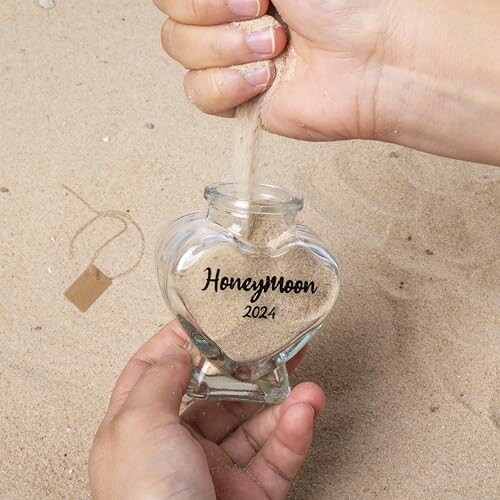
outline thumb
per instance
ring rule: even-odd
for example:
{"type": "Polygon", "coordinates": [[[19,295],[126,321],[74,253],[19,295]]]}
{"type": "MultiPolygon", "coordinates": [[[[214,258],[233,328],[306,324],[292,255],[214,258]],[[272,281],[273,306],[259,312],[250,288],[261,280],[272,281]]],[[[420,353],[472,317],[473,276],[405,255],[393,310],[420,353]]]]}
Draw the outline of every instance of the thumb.
{"type": "Polygon", "coordinates": [[[123,407],[124,411],[131,410],[140,411],[150,415],[161,414],[163,419],[167,418],[172,423],[179,421],[179,413],[182,397],[186,391],[189,382],[191,367],[190,356],[186,350],[172,343],[165,350],[161,359],[144,373],[130,393],[123,407]]]}

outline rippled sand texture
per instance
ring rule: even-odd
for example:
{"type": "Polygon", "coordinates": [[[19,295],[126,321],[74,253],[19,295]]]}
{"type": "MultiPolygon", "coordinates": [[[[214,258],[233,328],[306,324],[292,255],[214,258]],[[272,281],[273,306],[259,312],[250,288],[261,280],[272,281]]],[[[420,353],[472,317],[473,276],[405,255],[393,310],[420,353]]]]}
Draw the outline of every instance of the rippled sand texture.
{"type": "MultiPolygon", "coordinates": [[[[152,252],[162,221],[204,206],[201,193],[205,184],[231,178],[231,124],[226,120],[202,116],[183,98],[181,82],[184,70],[163,56],[158,40],[162,17],[149,1],[57,1],[53,9],[41,9],[36,2],[2,1],[0,5],[0,125],[2,140],[0,194],[0,498],[88,499],[86,460],[92,436],[102,416],[114,381],[128,357],[169,318],[157,285],[152,252]],[[73,260],[67,255],[70,238],[93,215],[61,188],[62,182],[73,188],[99,209],[129,210],[144,231],[147,252],[138,270],[114,283],[85,315],[65,300],[63,291],[85,269],[96,247],[122,228],[113,220],[102,221],[80,238],[73,260]]],[[[451,161],[379,144],[307,144],[265,136],[259,156],[266,180],[295,190],[305,195],[304,222],[319,232],[334,251],[342,271],[342,290],[329,321],[313,342],[296,378],[320,382],[328,396],[327,408],[319,420],[312,452],[292,491],[291,499],[414,499],[497,498],[500,490],[499,302],[500,284],[499,254],[500,170],[451,161]]],[[[135,232],[126,232],[105,251],[97,263],[104,271],[116,273],[132,265],[141,243],[135,232]]]]}

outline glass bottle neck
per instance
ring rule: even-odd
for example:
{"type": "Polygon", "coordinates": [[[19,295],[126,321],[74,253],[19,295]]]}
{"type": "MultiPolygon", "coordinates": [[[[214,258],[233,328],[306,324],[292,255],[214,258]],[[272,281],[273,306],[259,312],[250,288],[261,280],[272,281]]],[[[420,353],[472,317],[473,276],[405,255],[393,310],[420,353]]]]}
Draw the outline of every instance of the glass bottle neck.
{"type": "Polygon", "coordinates": [[[213,205],[208,209],[208,219],[224,227],[237,237],[252,243],[253,245],[265,246],[277,240],[285,239],[289,235],[295,232],[296,222],[296,213],[253,213],[242,211],[229,211],[220,209],[213,205]]]}

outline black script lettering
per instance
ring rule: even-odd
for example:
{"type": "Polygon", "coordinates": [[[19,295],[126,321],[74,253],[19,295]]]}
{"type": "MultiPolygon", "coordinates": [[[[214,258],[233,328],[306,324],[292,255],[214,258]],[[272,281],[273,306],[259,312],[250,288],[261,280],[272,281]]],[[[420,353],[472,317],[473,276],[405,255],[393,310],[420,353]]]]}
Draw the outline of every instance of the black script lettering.
{"type": "Polygon", "coordinates": [[[220,272],[220,268],[218,269],[217,270],[215,278],[211,278],[212,272],[212,271],[210,267],[209,267],[205,269],[205,272],[208,272],[207,280],[204,288],[200,289],[203,291],[207,290],[212,282],[214,283],[214,289],[216,293],[218,290],[218,285],[220,272]]]}
{"type": "Polygon", "coordinates": [[[305,281],[303,285],[303,289],[306,294],[311,288],[311,293],[313,294],[317,292],[318,287],[316,286],[315,285],[314,281],[311,282],[305,281]]]}
{"type": "Polygon", "coordinates": [[[245,278],[235,277],[220,276],[221,272],[219,267],[213,276],[213,270],[209,267],[204,270],[207,274],[205,286],[200,290],[205,291],[213,284],[214,290],[216,292],[228,289],[235,290],[233,289],[242,290],[247,292],[254,291],[250,299],[252,303],[256,302],[261,296],[270,290],[288,294],[292,292],[296,294],[302,292],[315,294],[318,289],[314,282],[302,281],[285,280],[284,276],[268,276],[264,279],[254,280],[250,277],[245,278]]]}
{"type": "Polygon", "coordinates": [[[243,283],[242,286],[243,290],[247,291],[251,291],[252,287],[252,279],[250,278],[246,278],[243,283]]]}
{"type": "Polygon", "coordinates": [[[221,278],[220,285],[220,289],[221,291],[226,289],[230,284],[229,279],[225,276],[221,278]]]}
{"type": "Polygon", "coordinates": [[[230,278],[230,288],[232,289],[237,288],[235,289],[241,290],[242,288],[241,282],[241,278],[230,278]]]}
{"type": "Polygon", "coordinates": [[[257,291],[252,295],[251,300],[252,303],[256,302],[264,291],[264,286],[265,288],[264,282],[261,278],[258,282],[254,281],[252,288],[257,291]]]}
{"type": "Polygon", "coordinates": [[[275,276],[274,275],[271,279],[270,277],[270,285],[273,291],[275,291],[279,288],[280,293],[283,293],[283,285],[284,279],[285,278],[281,277],[279,279],[275,276]]]}

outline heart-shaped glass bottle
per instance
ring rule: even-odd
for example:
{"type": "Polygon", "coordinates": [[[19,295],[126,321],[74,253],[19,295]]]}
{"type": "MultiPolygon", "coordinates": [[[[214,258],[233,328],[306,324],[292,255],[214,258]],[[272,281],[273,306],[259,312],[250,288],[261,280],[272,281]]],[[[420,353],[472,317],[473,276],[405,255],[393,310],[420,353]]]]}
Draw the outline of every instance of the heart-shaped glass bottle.
{"type": "Polygon", "coordinates": [[[339,288],[338,264],[318,236],[304,226],[296,224],[296,216],[303,206],[302,200],[292,192],[272,186],[258,185],[250,201],[241,186],[233,183],[219,183],[205,188],[205,198],[209,204],[208,212],[187,215],[176,220],[162,233],[158,244],[156,259],[160,288],[170,310],[179,320],[191,340],[190,350],[193,362],[192,377],[187,394],[198,399],[212,398],[256,401],[270,403],[280,402],[289,394],[290,388],[285,363],[303,347],[320,327],[336,301],[339,288]]]}

